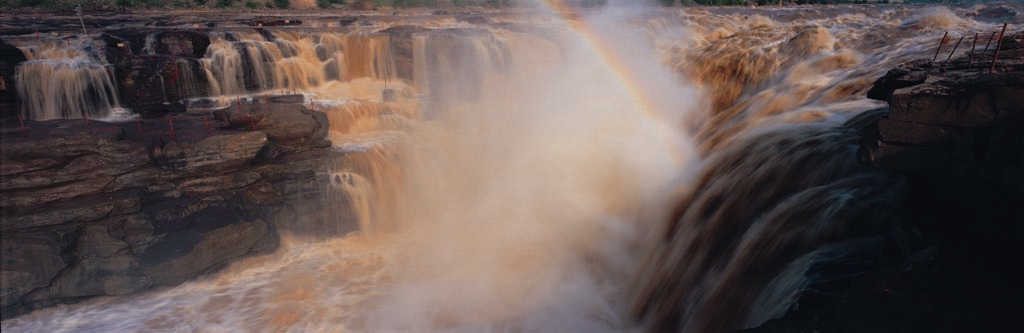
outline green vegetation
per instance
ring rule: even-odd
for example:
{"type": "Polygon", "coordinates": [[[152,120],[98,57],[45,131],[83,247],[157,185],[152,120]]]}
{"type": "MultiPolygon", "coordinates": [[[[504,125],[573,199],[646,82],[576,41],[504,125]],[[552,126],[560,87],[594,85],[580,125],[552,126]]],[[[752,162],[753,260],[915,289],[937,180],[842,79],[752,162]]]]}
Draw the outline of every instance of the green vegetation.
{"type": "Polygon", "coordinates": [[[32,7],[47,8],[51,8],[55,7],[55,3],[48,0],[14,0],[14,7],[32,7]]]}
{"type": "Polygon", "coordinates": [[[282,9],[286,9],[290,8],[290,1],[288,0],[274,0],[274,8],[282,9]]]}
{"type": "MultiPolygon", "coordinates": [[[[507,7],[516,6],[525,3],[530,0],[371,0],[376,7],[395,7],[404,8],[419,7],[434,8],[447,6],[466,7],[507,7]]],[[[584,5],[588,3],[604,3],[608,0],[566,0],[571,5],[584,5]]],[[[352,3],[363,0],[351,0],[345,3],[352,3]]]]}
{"type": "Polygon", "coordinates": [[[743,0],[695,0],[694,2],[698,4],[705,5],[749,5],[753,3],[753,1],[743,0]]]}
{"type": "Polygon", "coordinates": [[[346,2],[343,0],[317,0],[317,6],[321,8],[329,8],[334,4],[343,4],[346,2]]]}

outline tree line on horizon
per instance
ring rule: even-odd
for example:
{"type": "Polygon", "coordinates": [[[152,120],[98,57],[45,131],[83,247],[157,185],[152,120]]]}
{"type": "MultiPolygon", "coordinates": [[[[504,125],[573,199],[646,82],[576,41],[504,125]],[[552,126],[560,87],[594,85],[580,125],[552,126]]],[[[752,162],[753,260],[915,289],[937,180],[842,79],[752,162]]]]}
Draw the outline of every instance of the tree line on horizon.
{"type": "MultiPolygon", "coordinates": [[[[290,0],[0,0],[0,8],[33,8],[52,9],[71,8],[76,4],[81,4],[85,7],[120,8],[210,8],[288,9],[292,7],[290,0]]],[[[464,7],[516,7],[530,4],[532,0],[315,0],[318,7],[325,8],[335,7],[365,9],[377,7],[425,8],[464,7]]],[[[782,4],[832,4],[899,3],[936,3],[957,4],[1008,1],[1014,0],[781,0],[782,4]]],[[[778,5],[780,0],[644,0],[654,2],[664,6],[684,6],[703,5],[707,6],[760,5],[778,5]]],[[[610,0],[559,0],[565,5],[579,7],[596,7],[606,5],[610,0]]]]}

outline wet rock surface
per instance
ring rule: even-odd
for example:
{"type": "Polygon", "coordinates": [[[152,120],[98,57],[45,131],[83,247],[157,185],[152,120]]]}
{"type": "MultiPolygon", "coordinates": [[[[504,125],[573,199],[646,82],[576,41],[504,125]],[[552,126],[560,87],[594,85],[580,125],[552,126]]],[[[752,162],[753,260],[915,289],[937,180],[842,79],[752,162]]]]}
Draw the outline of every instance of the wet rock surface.
{"type": "Polygon", "coordinates": [[[301,149],[305,147],[326,147],[330,144],[323,141],[329,129],[329,124],[325,113],[313,111],[296,104],[268,103],[253,103],[244,103],[239,107],[222,110],[215,112],[215,118],[226,122],[229,127],[236,129],[255,129],[266,133],[268,137],[278,144],[295,149],[301,149]]]}
{"type": "Polygon", "coordinates": [[[213,271],[239,258],[274,251],[281,233],[316,235],[339,235],[358,229],[356,215],[347,205],[344,191],[331,190],[328,170],[345,162],[359,152],[342,153],[329,148],[325,114],[293,104],[265,105],[253,104],[219,120],[207,115],[175,114],[160,118],[121,123],[75,120],[26,121],[23,129],[18,122],[5,121],[0,128],[3,144],[0,190],[2,215],[2,301],[4,319],[33,309],[97,296],[125,294],[158,286],[174,285],[213,271]]]}

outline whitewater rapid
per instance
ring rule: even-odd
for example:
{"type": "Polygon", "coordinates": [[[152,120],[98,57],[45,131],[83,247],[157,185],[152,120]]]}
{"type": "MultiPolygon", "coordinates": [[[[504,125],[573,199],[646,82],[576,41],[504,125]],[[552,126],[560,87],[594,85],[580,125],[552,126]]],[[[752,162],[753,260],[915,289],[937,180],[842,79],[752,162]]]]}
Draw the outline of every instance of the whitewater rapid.
{"type": "MultiPolygon", "coordinates": [[[[985,5],[970,7],[811,7],[771,9],[713,8],[651,10],[627,8],[594,11],[570,18],[555,10],[547,26],[558,33],[548,36],[486,28],[478,34],[436,34],[417,40],[419,79],[415,82],[393,83],[383,43],[350,67],[329,66],[352,58],[268,67],[262,80],[283,90],[299,90],[314,97],[331,121],[334,149],[380,150],[365,166],[377,170],[357,187],[366,193],[361,231],[334,240],[285,235],[277,253],[238,261],[219,272],[174,287],[47,308],[2,322],[3,331],[94,332],[133,331],[190,332],[432,332],[621,332],[640,329],[631,314],[637,298],[658,297],[657,284],[643,285],[644,276],[658,276],[659,262],[647,256],[663,231],[689,242],[664,257],[696,264],[684,277],[692,305],[706,308],[659,315],[754,324],[778,313],[751,315],[736,312],[727,301],[753,302],[775,275],[759,277],[751,290],[716,283],[714,276],[739,283],[747,257],[721,263],[694,245],[704,239],[725,243],[778,242],[794,239],[756,231],[741,240],[718,234],[715,217],[742,210],[738,222],[751,223],[765,215],[801,219],[784,211],[762,210],[754,193],[802,184],[819,189],[782,203],[767,199],[761,201],[798,210],[830,205],[861,193],[845,187],[832,193],[821,188],[861,184],[861,174],[839,155],[848,153],[848,131],[834,131],[855,114],[882,106],[863,97],[873,80],[898,63],[928,55],[943,32],[962,35],[994,29],[995,19],[987,20],[985,5]],[[765,165],[784,165],[787,154],[804,147],[786,144],[808,137],[819,144],[800,156],[828,156],[821,180],[795,171],[815,169],[807,164],[785,172],[755,172],[765,165]],[[346,100],[375,98],[387,88],[398,92],[398,100],[364,105],[346,100]],[[702,203],[688,214],[673,211],[680,201],[702,203]],[[359,71],[370,79],[333,80],[359,71]],[[757,186],[756,177],[773,177],[774,185],[757,186]],[[727,295],[728,290],[744,290],[745,295],[727,295]]],[[[236,57],[226,40],[217,40],[203,61],[219,95],[245,91],[234,69],[236,57]]],[[[248,44],[253,54],[288,45],[300,51],[352,41],[292,33],[273,45],[248,44]]],[[[704,322],[689,331],[726,327],[704,322]]],[[[794,257],[773,264],[777,275],[794,257]]]]}

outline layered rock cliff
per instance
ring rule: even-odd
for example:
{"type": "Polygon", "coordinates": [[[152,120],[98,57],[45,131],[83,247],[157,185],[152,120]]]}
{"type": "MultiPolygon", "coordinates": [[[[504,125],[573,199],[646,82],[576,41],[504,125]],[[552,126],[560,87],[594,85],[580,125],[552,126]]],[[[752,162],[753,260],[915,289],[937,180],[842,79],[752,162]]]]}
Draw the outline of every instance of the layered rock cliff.
{"type": "Polygon", "coordinates": [[[125,294],[157,286],[174,285],[216,269],[244,256],[275,251],[282,232],[303,235],[338,235],[358,229],[357,213],[351,206],[345,191],[332,190],[332,170],[346,164],[355,152],[336,152],[324,138],[327,132],[327,116],[295,104],[246,104],[221,111],[216,115],[177,114],[163,118],[124,123],[72,120],[9,122],[4,122],[0,189],[2,217],[2,303],[4,319],[36,308],[98,296],[125,294]]]}

